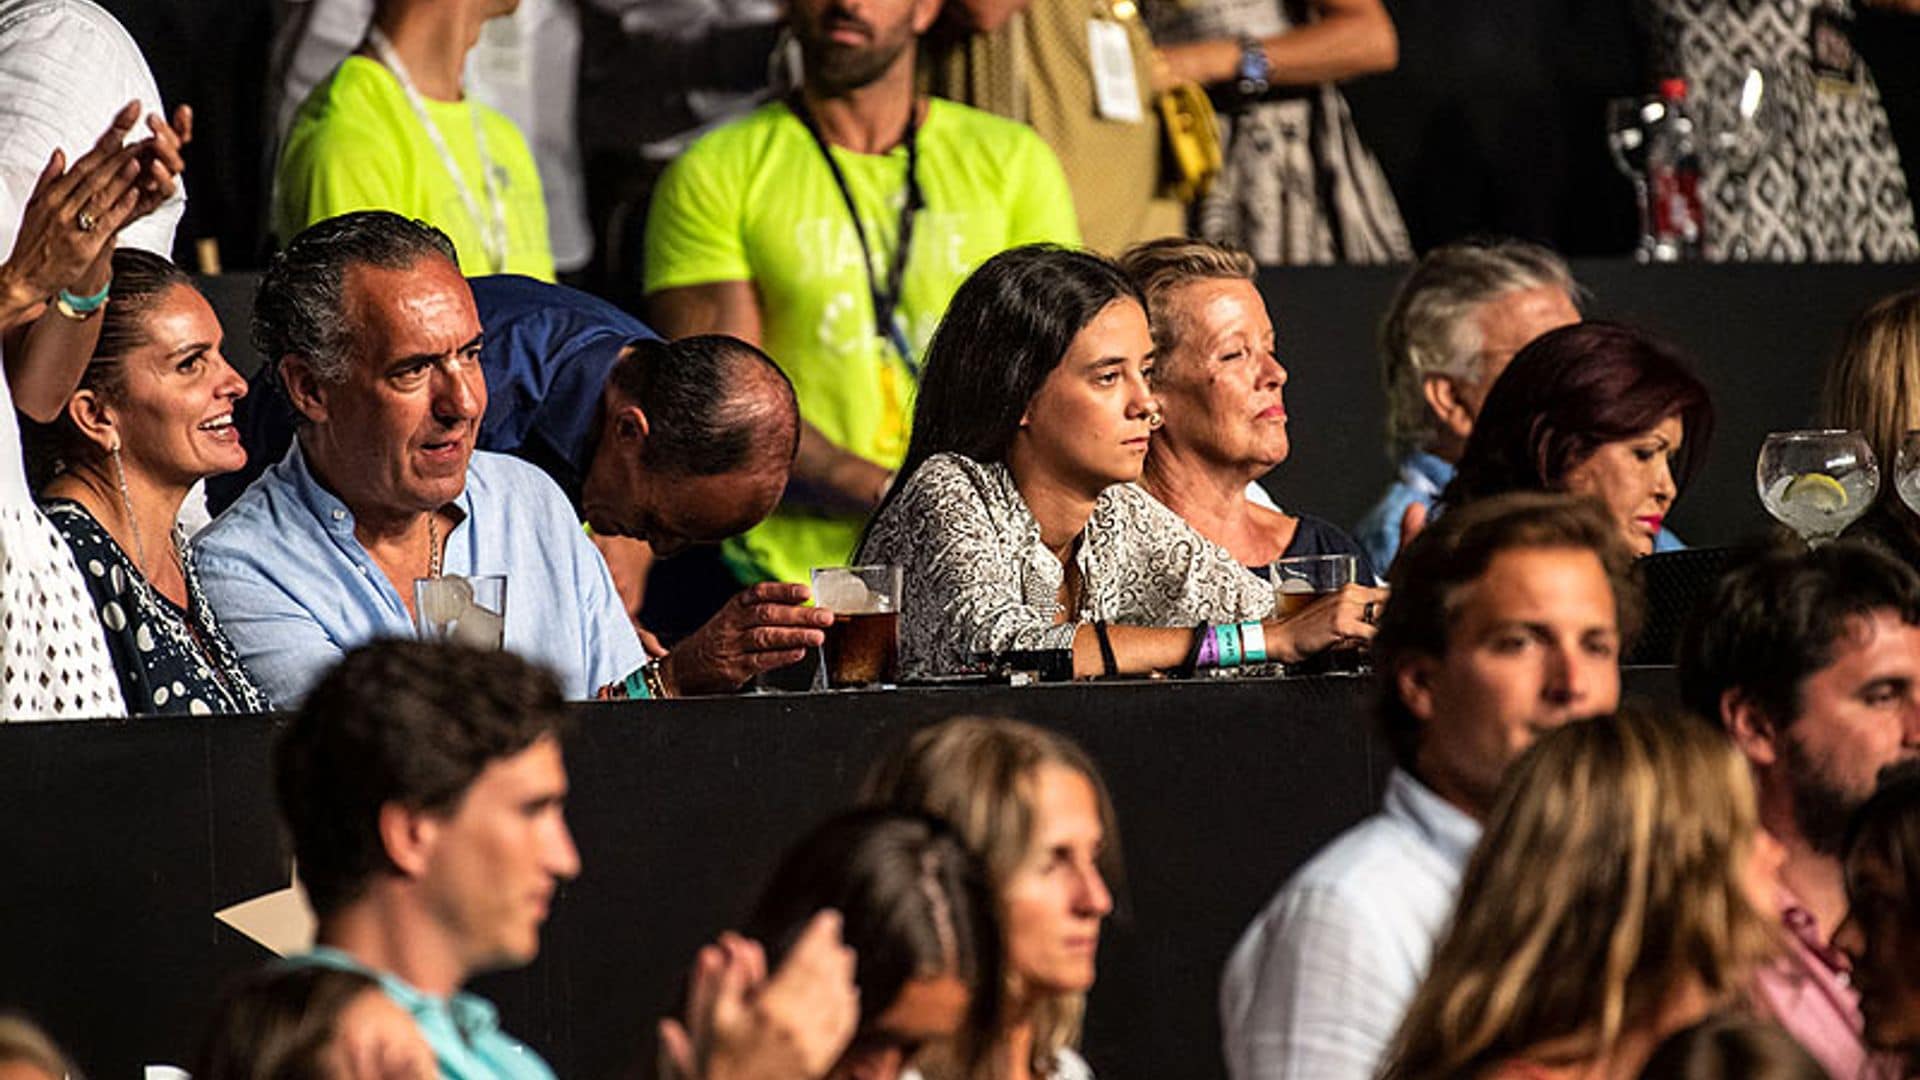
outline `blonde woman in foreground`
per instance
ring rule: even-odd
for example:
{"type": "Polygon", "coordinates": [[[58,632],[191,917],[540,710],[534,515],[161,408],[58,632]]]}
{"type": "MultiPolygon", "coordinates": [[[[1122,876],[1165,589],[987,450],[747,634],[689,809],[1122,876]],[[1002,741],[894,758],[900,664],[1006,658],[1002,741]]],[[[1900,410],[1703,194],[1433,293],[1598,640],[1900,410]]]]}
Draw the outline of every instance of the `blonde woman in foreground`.
{"type": "Polygon", "coordinates": [[[1580,721],[1542,735],[1507,776],[1480,844],[1469,862],[1456,914],[1402,1027],[1382,1076],[1396,1079],[1477,1077],[1498,1080],[1624,1080],[1635,1076],[1659,1042],[1730,1000],[1774,946],[1767,916],[1782,851],[1760,828],[1747,764],[1723,735],[1691,719],[1624,714],[1580,721]]]}
{"type": "Polygon", "coordinates": [[[998,1034],[978,1067],[964,1068],[935,1051],[917,1063],[926,1080],[1090,1080],[1094,1073],[1076,1051],[1086,995],[1094,983],[1100,927],[1114,904],[1106,881],[1117,873],[1117,840],[1112,803],[1091,758],[1067,738],[1018,721],[960,717],[923,730],[875,766],[862,789],[863,803],[925,812],[946,819],[984,864],[999,906],[1004,991],[998,1034]]]}

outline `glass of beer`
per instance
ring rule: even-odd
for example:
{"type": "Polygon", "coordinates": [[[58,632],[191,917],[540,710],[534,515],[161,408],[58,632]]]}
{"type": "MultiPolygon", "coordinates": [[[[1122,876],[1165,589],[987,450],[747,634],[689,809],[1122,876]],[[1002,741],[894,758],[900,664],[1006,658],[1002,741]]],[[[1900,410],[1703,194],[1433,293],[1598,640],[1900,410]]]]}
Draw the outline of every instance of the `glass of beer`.
{"type": "Polygon", "coordinates": [[[446,576],[415,579],[415,624],[419,639],[455,643],[483,649],[503,648],[507,579],[505,575],[446,576]]]}
{"type": "Polygon", "coordinates": [[[1281,558],[1270,565],[1269,579],[1275,590],[1275,617],[1284,619],[1293,616],[1322,596],[1336,591],[1356,581],[1357,564],[1352,554],[1332,554],[1281,558]]]}
{"type": "Polygon", "coordinates": [[[834,623],[826,629],[822,657],[827,687],[840,688],[891,684],[898,679],[899,622],[903,577],[902,568],[893,564],[812,569],[811,584],[815,603],[834,612],[834,623]]]}

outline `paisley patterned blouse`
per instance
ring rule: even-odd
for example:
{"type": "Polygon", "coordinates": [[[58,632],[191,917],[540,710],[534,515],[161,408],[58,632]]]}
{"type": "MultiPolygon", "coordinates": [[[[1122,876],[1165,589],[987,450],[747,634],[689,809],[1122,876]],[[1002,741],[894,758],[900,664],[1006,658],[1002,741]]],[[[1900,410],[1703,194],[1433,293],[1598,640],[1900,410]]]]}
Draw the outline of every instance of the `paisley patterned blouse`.
{"type": "Polygon", "coordinates": [[[904,568],[900,663],[907,676],[955,673],[977,666],[977,655],[1020,649],[1069,649],[1080,623],[1097,620],[1133,626],[1190,626],[1198,622],[1261,619],[1272,613],[1272,588],[1135,484],[1114,485],[1100,495],[1072,558],[1081,584],[1076,608],[1066,612],[1058,601],[1067,568],[1042,542],[1040,528],[1003,463],[980,463],[958,455],[940,453],[920,466],[875,522],[860,550],[857,562],[897,564],[904,568]]]}

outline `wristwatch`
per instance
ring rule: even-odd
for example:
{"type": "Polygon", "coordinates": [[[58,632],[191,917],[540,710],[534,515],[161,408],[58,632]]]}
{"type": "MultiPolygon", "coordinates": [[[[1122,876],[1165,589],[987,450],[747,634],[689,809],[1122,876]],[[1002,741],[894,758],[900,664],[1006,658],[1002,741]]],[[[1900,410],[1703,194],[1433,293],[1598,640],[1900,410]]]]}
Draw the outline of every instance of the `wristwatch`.
{"type": "Polygon", "coordinates": [[[1257,97],[1266,93],[1270,86],[1271,64],[1259,39],[1250,35],[1242,35],[1239,40],[1241,51],[1236,77],[1238,91],[1244,97],[1257,97]]]}

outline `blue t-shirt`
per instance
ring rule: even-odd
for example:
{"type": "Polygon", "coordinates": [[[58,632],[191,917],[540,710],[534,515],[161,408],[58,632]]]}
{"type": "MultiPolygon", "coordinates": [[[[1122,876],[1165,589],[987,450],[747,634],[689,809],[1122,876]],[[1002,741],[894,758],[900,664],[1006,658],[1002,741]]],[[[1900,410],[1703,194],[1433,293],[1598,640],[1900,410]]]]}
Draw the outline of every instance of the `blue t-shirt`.
{"type": "Polygon", "coordinates": [[[373,971],[342,950],[319,945],[305,955],[288,958],[287,963],[358,972],[376,980],[385,994],[411,1015],[435,1055],[441,1080],[555,1080],[551,1068],[536,1052],[504,1032],[500,1027],[496,1008],[484,998],[462,991],[444,999],[428,995],[392,973],[373,971]]]}

